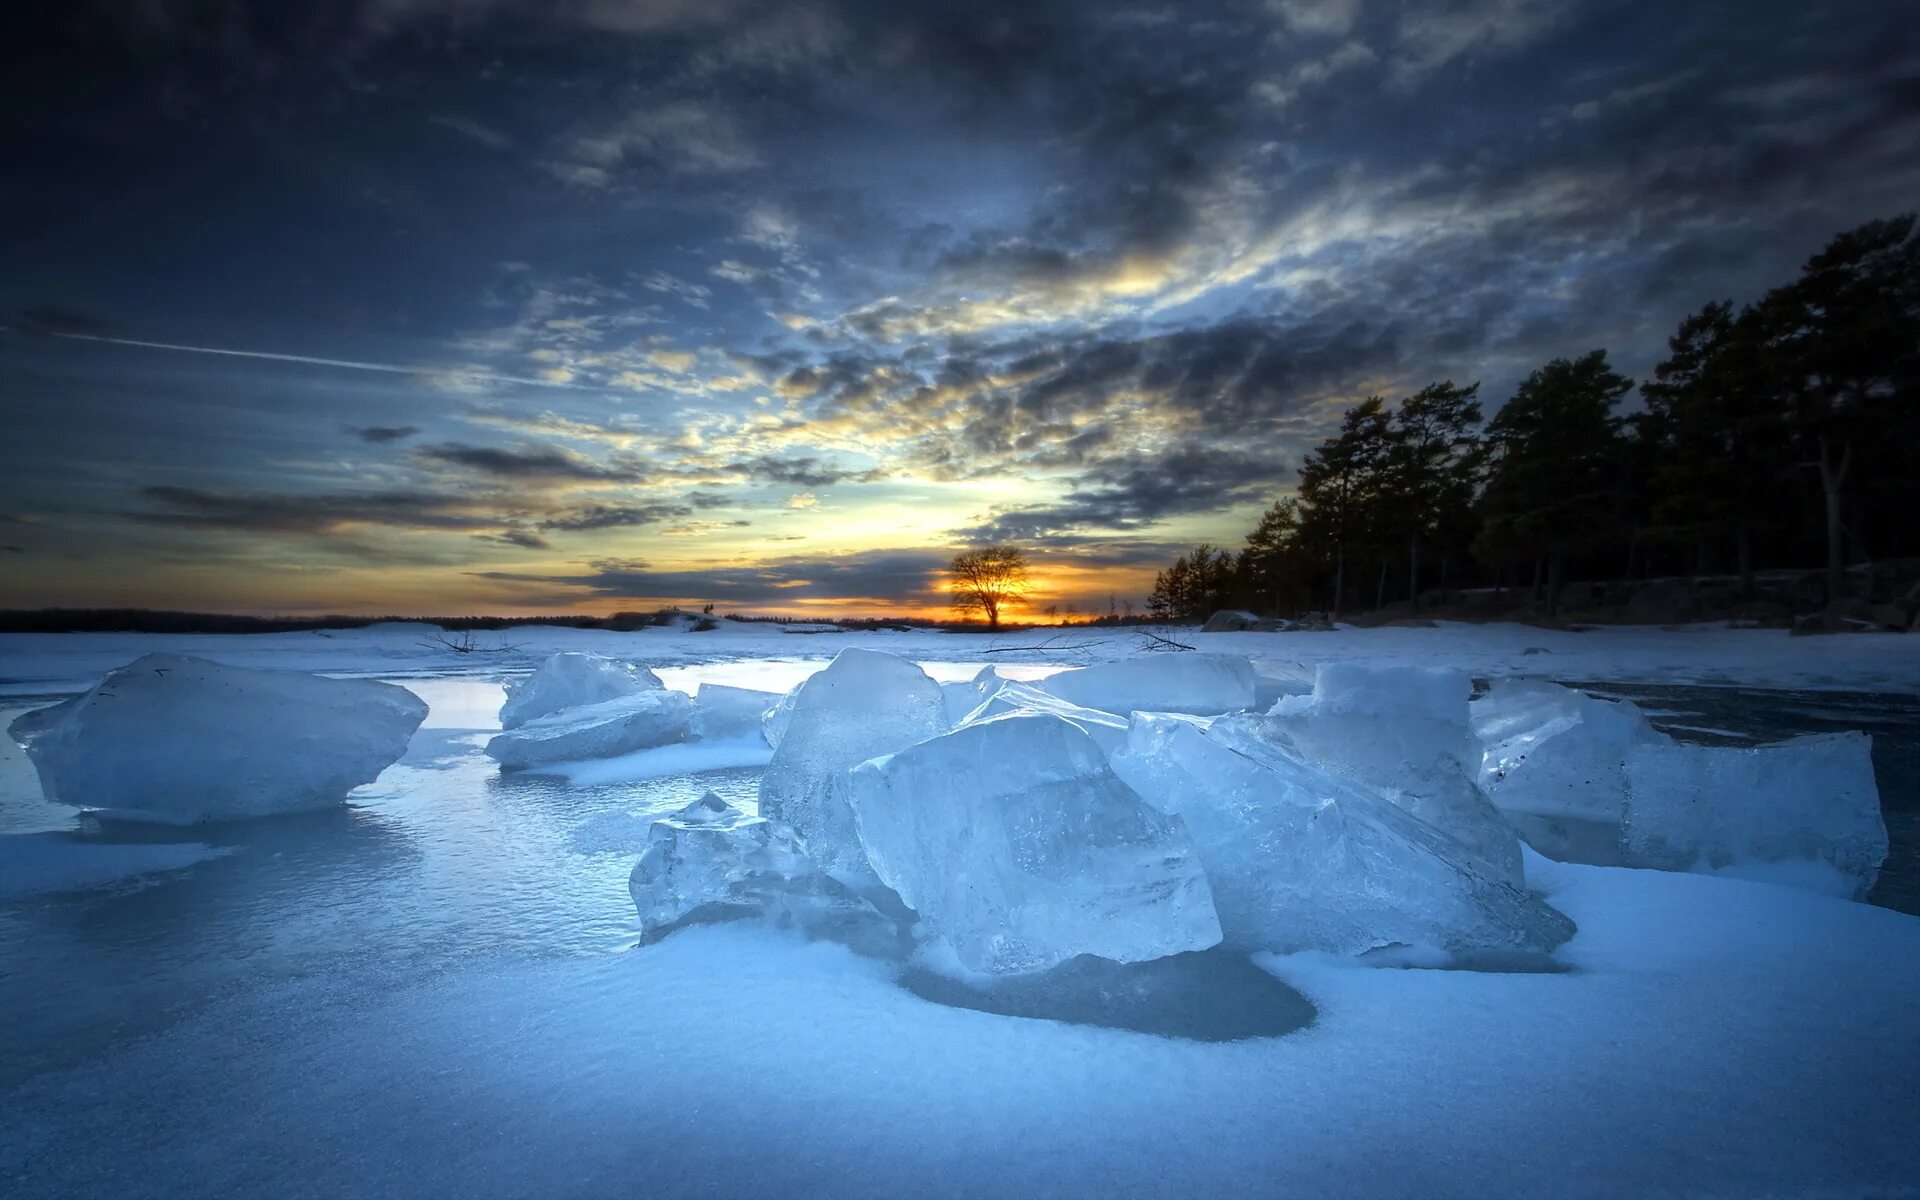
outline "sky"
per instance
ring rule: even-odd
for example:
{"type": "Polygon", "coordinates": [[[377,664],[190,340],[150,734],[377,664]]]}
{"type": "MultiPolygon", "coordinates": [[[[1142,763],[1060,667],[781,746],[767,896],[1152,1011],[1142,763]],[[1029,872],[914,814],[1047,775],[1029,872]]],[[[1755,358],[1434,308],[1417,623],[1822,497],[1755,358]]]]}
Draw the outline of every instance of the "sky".
{"type": "Polygon", "coordinates": [[[1198,540],[1236,545],[1350,403],[1444,379],[1480,382],[1490,411],[1541,362],[1603,346],[1628,375],[1645,377],[1677,318],[1713,299],[1749,299],[1786,278],[1835,231],[1920,204],[1920,34],[1893,3],[1272,0],[1245,3],[526,0],[16,0],[0,58],[0,607],[131,606],[237,612],[442,614],[599,612],[712,602],[720,612],[940,615],[943,563],[965,545],[1012,540],[1034,557],[1034,608],[1142,604],[1156,569],[1198,540]]]}

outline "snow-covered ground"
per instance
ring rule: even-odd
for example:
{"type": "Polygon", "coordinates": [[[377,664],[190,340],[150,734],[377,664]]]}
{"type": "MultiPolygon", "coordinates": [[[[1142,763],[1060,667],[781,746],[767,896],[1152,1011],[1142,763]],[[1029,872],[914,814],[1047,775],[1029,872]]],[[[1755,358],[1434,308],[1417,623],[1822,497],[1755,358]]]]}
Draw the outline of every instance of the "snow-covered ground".
{"type": "MultiPolygon", "coordinates": [[[[509,677],[558,649],[587,649],[644,663],[685,692],[704,681],[783,692],[846,645],[888,649],[958,680],[986,661],[1025,676],[1141,652],[1133,632],[785,635],[774,626],[728,626],[706,633],[523,629],[481,638],[509,652],[462,655],[423,646],[419,627],[240,637],[0,636],[0,722],[155,649],[227,662],[404,680],[431,708],[406,757],[343,809],[113,840],[46,803],[17,748],[0,745],[0,830],[0,899],[0,1174],[6,1196],[1324,1195],[1329,1196],[1914,1195],[1920,1167],[1911,1114],[1920,1086],[1920,918],[1761,882],[1526,860],[1527,882],[1579,926],[1544,973],[1393,968],[1311,954],[1254,956],[1258,967],[1311,1002],[1312,1023],[1282,1036],[1213,1042],[953,1008],[901,987],[899,966],[746,925],[695,927],[643,948],[626,880],[654,818],[711,791],[750,803],[765,753],[744,740],[666,746],[555,775],[503,775],[483,754],[509,677]]],[[[1269,678],[1298,677],[1300,664],[1356,659],[1629,684],[1704,683],[1910,693],[1920,676],[1920,638],[1807,638],[1725,629],[1551,632],[1518,626],[1453,627],[1180,637],[1208,649],[1249,655],[1269,678]]]]}
{"type": "MultiPolygon", "coordinates": [[[[397,622],[359,629],[252,635],[0,634],[0,693],[43,694],[83,690],[109,670],[152,650],[204,657],[232,665],[402,677],[464,673],[489,675],[530,669],[555,651],[579,649],[660,668],[755,660],[750,675],[765,678],[759,659],[823,662],[847,646],[870,647],[923,662],[1049,663],[1075,665],[1134,657],[1148,650],[1139,629],[1085,628],[990,635],[921,630],[902,632],[792,633],[775,624],[721,621],[715,630],[695,634],[682,627],[623,632],[533,626],[474,634],[481,651],[461,655],[431,641],[438,628],[397,622]]],[[[1285,664],[1375,660],[1467,669],[1480,676],[1538,675],[1561,679],[1690,683],[1898,692],[1920,691],[1920,639],[1890,633],[1792,637],[1783,631],[1718,627],[1609,627],[1571,633],[1515,624],[1447,623],[1428,628],[1339,629],[1329,632],[1202,634],[1191,628],[1165,632],[1199,648],[1285,664]]],[[[702,677],[734,683],[739,676],[709,671],[702,677]]]]}

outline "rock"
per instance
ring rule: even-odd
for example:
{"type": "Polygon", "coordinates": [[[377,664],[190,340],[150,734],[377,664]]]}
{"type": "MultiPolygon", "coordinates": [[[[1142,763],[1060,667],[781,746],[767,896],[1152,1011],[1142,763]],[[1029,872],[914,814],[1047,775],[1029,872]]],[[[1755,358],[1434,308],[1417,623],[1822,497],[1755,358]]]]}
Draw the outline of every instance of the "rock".
{"type": "Polygon", "coordinates": [[[342,804],[352,788],[373,780],[401,756],[428,711],[425,703],[404,688],[368,680],[337,680],[309,674],[235,667],[176,654],[150,654],[110,673],[85,695],[21,716],[9,730],[25,748],[48,800],[130,819],[176,824],[253,817],[342,804]]]}
{"type": "Polygon", "coordinates": [[[1264,622],[1256,614],[1244,610],[1222,610],[1211,614],[1200,631],[1205,633],[1253,631],[1264,622]]]}
{"type": "Polygon", "coordinates": [[[1221,935],[1207,883],[1181,823],[1144,802],[1109,769],[1104,753],[1089,735],[1057,715],[1016,714],[983,721],[862,764],[852,772],[850,796],[862,843],[876,872],[969,969],[998,975],[1042,971],[1085,953],[1118,962],[1142,961],[1216,945],[1221,935]]]}

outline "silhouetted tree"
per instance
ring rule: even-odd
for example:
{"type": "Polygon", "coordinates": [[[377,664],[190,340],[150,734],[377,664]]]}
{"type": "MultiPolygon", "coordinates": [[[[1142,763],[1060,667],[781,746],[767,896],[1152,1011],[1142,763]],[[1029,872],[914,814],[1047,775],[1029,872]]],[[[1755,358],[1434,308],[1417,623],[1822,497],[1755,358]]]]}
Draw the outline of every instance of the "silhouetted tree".
{"type": "Polygon", "coordinates": [[[1203,543],[1187,554],[1180,555],[1171,566],[1157,575],[1148,603],[1150,612],[1156,619],[1175,620],[1203,618],[1212,612],[1231,605],[1237,582],[1233,555],[1228,551],[1203,543]]]}
{"type": "MultiPolygon", "coordinates": [[[[1759,306],[1778,374],[1788,391],[1793,433],[1809,465],[1817,470],[1823,502],[1828,604],[1836,604],[1843,593],[1846,499],[1857,461],[1875,434],[1905,427],[1911,417],[1920,352],[1920,241],[1914,238],[1915,217],[1909,215],[1872,222],[1838,236],[1804,266],[1799,280],[1769,293],[1759,306]]],[[[1910,458],[1901,469],[1913,470],[1910,458]]]]}
{"type": "Polygon", "coordinates": [[[1743,597],[1753,594],[1753,532],[1772,521],[1790,464],[1782,378],[1771,367],[1764,322],[1756,309],[1734,312],[1730,302],[1711,303],[1684,319],[1669,342],[1669,354],[1642,388],[1647,411],[1638,428],[1649,444],[1651,516],[1657,524],[1699,539],[1732,538],[1743,597]]]}
{"type": "Polygon", "coordinates": [[[1482,457],[1482,444],[1476,432],[1482,418],[1477,398],[1478,382],[1462,388],[1446,381],[1432,384],[1405,398],[1390,417],[1388,431],[1390,439],[1383,502],[1390,507],[1407,543],[1409,600],[1418,608],[1420,546],[1457,522],[1448,522],[1448,512],[1463,512],[1472,504],[1482,457]]]}
{"type": "Polygon", "coordinates": [[[1393,439],[1383,399],[1374,395],[1344,414],[1339,432],[1308,455],[1300,468],[1299,495],[1303,510],[1302,532],[1305,542],[1325,549],[1335,568],[1331,612],[1337,617],[1344,605],[1348,551],[1374,542],[1380,522],[1379,503],[1382,475],[1388,468],[1393,439]]]}
{"type": "Polygon", "coordinates": [[[1487,426],[1492,465],[1483,498],[1481,542],[1495,554],[1515,548],[1545,563],[1549,616],[1556,615],[1567,556],[1589,549],[1617,527],[1620,470],[1622,465],[1621,419],[1612,410],[1633,382],[1610,369],[1604,350],[1596,350],[1578,359],[1556,359],[1532,373],[1487,426]]]}
{"type": "Polygon", "coordinates": [[[952,577],[950,589],[952,607],[962,612],[980,611],[984,614],[990,629],[998,629],[1002,607],[1019,599],[1027,590],[1029,565],[1024,551],[1011,545],[991,545],[955,554],[949,568],[952,577]]]}
{"type": "Polygon", "coordinates": [[[1249,596],[1257,598],[1256,606],[1271,602],[1276,615],[1281,615],[1284,599],[1299,599],[1300,584],[1310,574],[1301,542],[1301,504],[1297,497],[1285,497],[1273,504],[1262,517],[1258,526],[1248,536],[1238,564],[1240,576],[1249,596]]]}

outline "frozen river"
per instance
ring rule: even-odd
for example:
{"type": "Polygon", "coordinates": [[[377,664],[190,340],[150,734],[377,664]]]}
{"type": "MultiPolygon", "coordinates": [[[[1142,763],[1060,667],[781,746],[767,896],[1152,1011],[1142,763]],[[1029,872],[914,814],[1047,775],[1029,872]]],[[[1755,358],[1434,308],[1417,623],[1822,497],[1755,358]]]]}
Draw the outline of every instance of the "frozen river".
{"type": "MultiPolygon", "coordinates": [[[[1920,1178],[1920,1154],[1904,1125],[1920,1070],[1920,921],[1886,909],[1920,911],[1920,702],[1901,694],[1639,682],[1584,685],[1639,700],[1683,738],[1749,740],[1842,728],[1870,730],[1894,850],[1871,908],[1738,881],[1532,863],[1529,874],[1582,926],[1556,976],[1356,968],[1311,957],[1210,966],[1199,987],[1238,1016],[1267,1003],[1292,1034],[1223,1045],[968,1011],[904,988],[891,967],[741,927],[692,930],[641,950],[626,881],[652,817],[709,791],[751,803],[761,768],[742,766],[588,784],[500,772],[480,752],[502,694],[496,681],[399,673],[432,707],[407,756],[339,811],[157,833],[110,826],[83,837],[205,845],[201,862],[139,880],[0,903],[0,1170],[7,1196],[1038,1194],[1188,1192],[1443,1195],[1836,1189],[1920,1178]]],[[[17,839],[74,828],[71,811],[44,804],[23,754],[0,746],[0,832],[17,839]]],[[[819,663],[785,657],[663,668],[668,685],[690,690],[704,680],[784,691],[819,663]]],[[[0,722],[49,699],[15,686],[0,722]]],[[[966,678],[978,662],[927,662],[936,678],[966,678]]]]}

